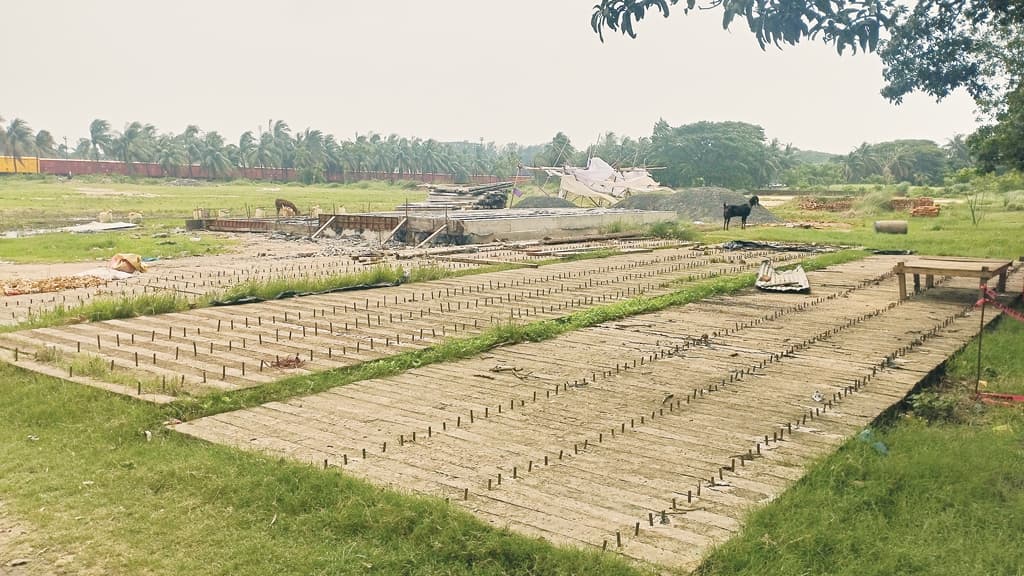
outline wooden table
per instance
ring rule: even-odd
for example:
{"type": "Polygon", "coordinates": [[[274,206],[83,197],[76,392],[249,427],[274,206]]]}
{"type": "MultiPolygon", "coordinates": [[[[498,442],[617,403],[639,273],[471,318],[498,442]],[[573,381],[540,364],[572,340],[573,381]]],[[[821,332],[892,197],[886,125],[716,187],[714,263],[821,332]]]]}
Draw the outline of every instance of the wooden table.
{"type": "Polygon", "coordinates": [[[987,284],[991,278],[998,276],[997,292],[1005,292],[1007,275],[1013,260],[929,257],[921,257],[897,263],[894,271],[898,278],[899,288],[899,300],[905,300],[907,296],[906,274],[913,274],[915,294],[920,291],[920,275],[925,275],[927,288],[934,287],[934,275],[978,278],[981,284],[987,284]]]}

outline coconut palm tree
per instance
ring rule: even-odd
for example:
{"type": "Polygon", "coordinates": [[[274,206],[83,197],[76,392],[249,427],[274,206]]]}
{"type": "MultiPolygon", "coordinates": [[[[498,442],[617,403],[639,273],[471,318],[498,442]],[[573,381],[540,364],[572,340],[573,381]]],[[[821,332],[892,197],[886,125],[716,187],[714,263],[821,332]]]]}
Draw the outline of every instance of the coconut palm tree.
{"type": "Polygon", "coordinates": [[[256,147],[256,140],[252,131],[246,131],[239,137],[238,152],[238,166],[243,169],[252,166],[254,156],[256,147]]]}
{"type": "Polygon", "coordinates": [[[225,150],[225,140],[215,131],[207,132],[205,137],[201,142],[201,149],[199,158],[201,166],[206,169],[211,178],[225,178],[230,175],[232,166],[225,150]]]}
{"type": "Polygon", "coordinates": [[[260,179],[266,179],[265,168],[275,166],[276,150],[274,144],[273,134],[269,132],[262,132],[260,136],[254,152],[253,161],[254,165],[259,166],[261,172],[260,179]]]}
{"type": "Polygon", "coordinates": [[[22,159],[24,152],[31,150],[34,145],[34,138],[31,129],[25,120],[15,117],[4,131],[4,142],[6,153],[13,158],[14,171],[17,173],[19,164],[23,164],[22,159]]]}
{"type": "Polygon", "coordinates": [[[284,120],[279,120],[275,122],[268,121],[268,128],[273,137],[275,152],[275,157],[278,162],[278,166],[284,170],[284,179],[288,180],[288,169],[294,167],[295,153],[294,142],[291,136],[289,126],[284,120]]]}
{"type": "Polygon", "coordinates": [[[50,132],[44,129],[36,133],[34,146],[37,156],[44,157],[52,157],[57,155],[55,140],[50,132]]]}
{"type": "Polygon", "coordinates": [[[202,154],[203,147],[202,142],[198,137],[201,129],[196,125],[188,125],[182,135],[184,143],[184,150],[186,158],[186,162],[188,167],[188,177],[191,178],[193,177],[192,167],[195,161],[199,159],[202,154]]]}
{"type": "Polygon", "coordinates": [[[108,121],[100,119],[94,119],[90,125],[90,151],[92,152],[94,161],[98,161],[101,150],[105,156],[107,155],[112,143],[112,138],[110,132],[110,125],[108,121]]]}
{"type": "Polygon", "coordinates": [[[171,134],[165,134],[157,137],[154,148],[155,154],[154,159],[161,167],[165,175],[173,175],[177,178],[179,168],[185,161],[186,158],[183,143],[181,139],[171,134]]]}
{"type": "Polygon", "coordinates": [[[113,147],[117,149],[119,158],[127,164],[129,174],[134,173],[133,162],[150,160],[151,154],[150,148],[155,128],[151,125],[144,125],[140,122],[136,121],[127,125],[123,133],[116,136],[113,141],[113,147]]]}

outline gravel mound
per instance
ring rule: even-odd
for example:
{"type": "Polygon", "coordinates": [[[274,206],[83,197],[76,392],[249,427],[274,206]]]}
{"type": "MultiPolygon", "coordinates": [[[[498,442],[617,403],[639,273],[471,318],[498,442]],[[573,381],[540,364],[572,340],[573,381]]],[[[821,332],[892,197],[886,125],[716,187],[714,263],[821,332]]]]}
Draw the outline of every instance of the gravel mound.
{"type": "Polygon", "coordinates": [[[568,200],[553,196],[539,196],[528,196],[513,206],[513,208],[531,209],[542,208],[577,208],[577,206],[568,200]]]}
{"type": "MultiPolygon", "coordinates": [[[[749,196],[741,192],[723,188],[709,187],[702,187],[681,190],[670,194],[662,193],[640,194],[631,196],[616,204],[615,208],[628,208],[633,209],[675,211],[682,220],[694,222],[713,223],[721,223],[723,219],[723,204],[743,204],[749,201],[749,196]]],[[[763,207],[759,205],[754,207],[748,219],[748,223],[757,224],[778,222],[782,220],[763,207]]],[[[734,218],[733,223],[739,224],[739,218],[734,218]]]]}

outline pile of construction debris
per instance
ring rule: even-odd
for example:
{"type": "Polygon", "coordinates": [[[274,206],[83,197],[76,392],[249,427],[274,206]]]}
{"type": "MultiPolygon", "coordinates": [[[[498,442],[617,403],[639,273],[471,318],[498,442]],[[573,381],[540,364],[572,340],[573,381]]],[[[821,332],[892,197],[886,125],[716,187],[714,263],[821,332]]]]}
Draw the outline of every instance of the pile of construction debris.
{"type": "Polygon", "coordinates": [[[853,198],[848,197],[844,198],[828,199],[828,200],[812,197],[802,197],[798,202],[799,209],[807,211],[817,211],[842,212],[852,210],[853,206],[853,198]]]}
{"type": "Polygon", "coordinates": [[[32,280],[20,279],[14,279],[3,282],[2,291],[5,296],[9,296],[55,292],[80,288],[90,288],[105,285],[109,280],[93,276],[58,276],[54,277],[32,280]]]}
{"type": "Polygon", "coordinates": [[[470,187],[429,185],[430,192],[425,202],[415,203],[400,206],[399,209],[428,210],[446,209],[455,210],[501,209],[506,207],[508,203],[508,197],[514,186],[514,182],[499,182],[499,183],[470,187]]]}

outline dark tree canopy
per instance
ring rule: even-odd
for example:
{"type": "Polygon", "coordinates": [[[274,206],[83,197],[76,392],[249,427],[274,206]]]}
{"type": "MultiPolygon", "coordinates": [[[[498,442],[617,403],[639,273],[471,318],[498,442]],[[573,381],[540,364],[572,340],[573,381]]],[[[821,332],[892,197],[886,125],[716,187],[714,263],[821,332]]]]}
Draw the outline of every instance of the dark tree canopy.
{"type": "Polygon", "coordinates": [[[743,19],[763,50],[768,45],[795,44],[805,39],[820,39],[835,46],[840,53],[847,49],[879,52],[885,66],[883,96],[898,104],[906,94],[919,90],[941,100],[956,88],[965,88],[982,106],[1016,86],[1021,76],[1024,29],[1024,3],[1020,0],[919,0],[910,8],[904,3],[893,0],[704,0],[599,0],[591,20],[592,28],[601,35],[605,28],[636,37],[634,25],[654,10],[667,17],[671,6],[682,5],[684,13],[697,9],[723,9],[723,27],[727,28],[737,18],[743,19]]]}
{"type": "Polygon", "coordinates": [[[982,127],[967,139],[967,144],[977,159],[979,169],[985,172],[1012,170],[1024,171],[1024,85],[1009,95],[1006,108],[998,115],[996,124],[982,127]]]}

